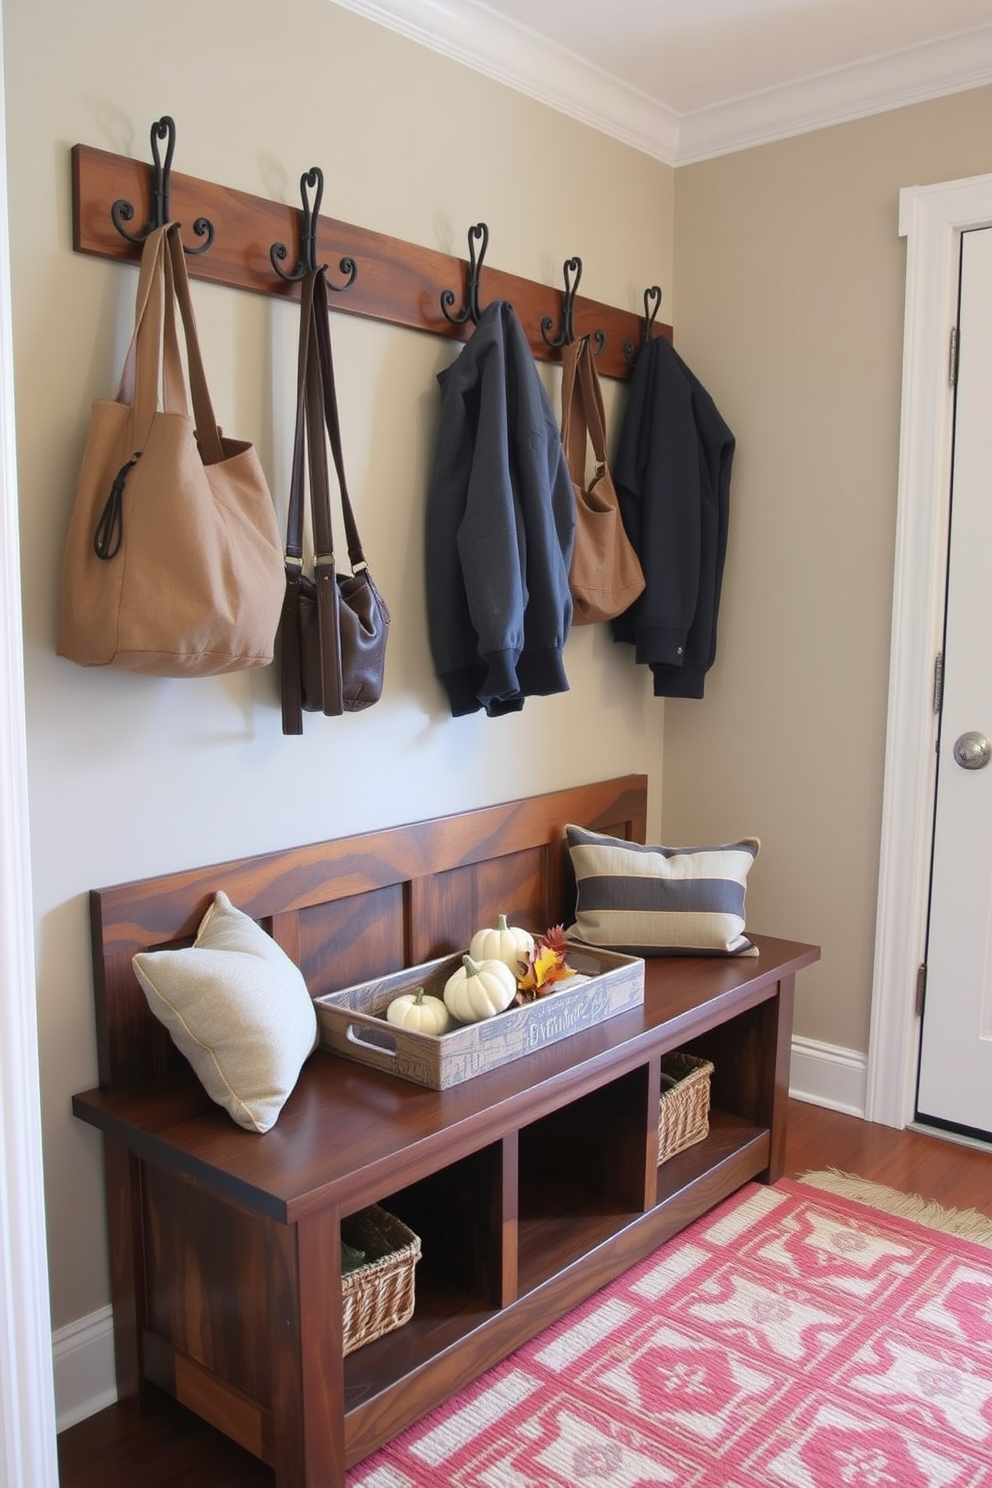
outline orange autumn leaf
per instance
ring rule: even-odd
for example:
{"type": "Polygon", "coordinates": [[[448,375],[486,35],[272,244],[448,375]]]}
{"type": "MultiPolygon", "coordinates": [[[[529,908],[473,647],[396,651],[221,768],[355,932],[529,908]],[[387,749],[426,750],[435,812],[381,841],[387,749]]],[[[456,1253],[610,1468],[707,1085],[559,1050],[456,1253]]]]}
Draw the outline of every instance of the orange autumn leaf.
{"type": "Polygon", "coordinates": [[[572,969],[565,966],[561,953],[548,946],[542,946],[537,951],[525,974],[519,979],[518,984],[521,991],[539,995],[543,989],[572,975],[572,969]]]}

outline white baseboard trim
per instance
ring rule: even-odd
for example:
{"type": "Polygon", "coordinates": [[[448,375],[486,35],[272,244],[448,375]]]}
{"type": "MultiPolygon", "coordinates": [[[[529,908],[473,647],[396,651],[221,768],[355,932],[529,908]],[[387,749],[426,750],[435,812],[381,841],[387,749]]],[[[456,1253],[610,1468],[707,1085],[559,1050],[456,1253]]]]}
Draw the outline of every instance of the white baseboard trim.
{"type": "MultiPolygon", "coordinates": [[[[53,1344],[57,1431],[62,1431],[117,1401],[113,1350],[112,1309],[108,1306],[55,1332],[53,1344]]],[[[861,1053],[797,1037],[792,1040],[790,1075],[790,1096],[804,1101],[864,1118],[868,1056],[861,1053]]]]}
{"type": "Polygon", "coordinates": [[[60,1432],[117,1401],[111,1307],[107,1306],[56,1331],[53,1336],[53,1351],[56,1411],[56,1429],[60,1432]]]}
{"type": "Polygon", "coordinates": [[[790,1096],[796,1099],[863,1118],[866,1110],[867,1076],[867,1054],[795,1036],[792,1041],[790,1073],[790,1096]]]}

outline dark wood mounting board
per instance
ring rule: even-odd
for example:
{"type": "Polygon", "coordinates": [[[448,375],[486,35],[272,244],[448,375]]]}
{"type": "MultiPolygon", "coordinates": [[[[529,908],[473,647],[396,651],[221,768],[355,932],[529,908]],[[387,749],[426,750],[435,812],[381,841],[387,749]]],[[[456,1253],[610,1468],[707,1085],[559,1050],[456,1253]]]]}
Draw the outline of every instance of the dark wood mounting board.
{"type": "MultiPolygon", "coordinates": [[[[359,269],[354,284],[332,297],[332,309],[458,340],[466,340],[474,326],[450,324],[441,310],[441,292],[450,288],[463,304],[468,260],[320,215],[316,238],[317,260],[328,264],[330,282],[344,282],[337,270],[341,258],[350,257],[359,269]]],[[[178,173],[171,173],[170,216],[187,225],[202,215],[214,225],[215,239],[207,253],[187,257],[191,277],[281,298],[298,299],[299,285],[283,281],[272,268],[268,250],[277,241],[286,245],[291,266],[298,256],[301,209],[178,173]]],[[[134,231],[151,216],[152,165],[77,143],[72,149],[73,250],[122,261],[137,262],[141,250],[118,233],[111,217],[111,204],[120,198],[134,205],[134,231]]],[[[558,361],[561,353],[541,338],[542,318],[551,317],[553,337],[558,334],[564,290],[500,271],[483,262],[480,284],[481,304],[500,298],[512,302],[536,359],[558,361]]],[[[573,320],[576,337],[602,330],[607,340],[596,362],[601,375],[627,380],[632,369],[624,357],[624,343],[638,348],[645,316],[576,295],[573,320]]],[[[652,333],[672,339],[672,328],[656,322],[652,333]]],[[[197,242],[190,231],[186,239],[191,247],[197,242]]]]}

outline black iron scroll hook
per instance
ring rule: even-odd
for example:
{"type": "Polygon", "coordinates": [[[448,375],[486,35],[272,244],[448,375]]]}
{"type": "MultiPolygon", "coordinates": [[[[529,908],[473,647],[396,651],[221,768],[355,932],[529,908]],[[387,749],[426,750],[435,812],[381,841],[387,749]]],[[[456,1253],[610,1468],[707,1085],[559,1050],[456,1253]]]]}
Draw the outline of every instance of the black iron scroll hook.
{"type": "MultiPolygon", "coordinates": [[[[317,270],[316,255],[316,235],[324,184],[322,170],[314,165],[300,177],[301,208],[300,253],[296,266],[290,273],[279,266],[288,256],[286,245],[280,242],[270,246],[270,259],[274,270],[285,281],[294,282],[317,270]],[[307,197],[308,188],[315,192],[312,205],[307,197]]],[[[336,285],[327,280],[329,288],[337,292],[347,289],[356,280],[357,266],[349,256],[340,260],[339,268],[346,277],[345,283],[336,285]]]]}
{"type": "MultiPolygon", "coordinates": [[[[554,323],[549,315],[542,319],[541,326],[542,337],[547,345],[558,349],[574,342],[574,303],[582,272],[582,260],[576,256],[565,261],[563,267],[564,287],[560,332],[553,340],[549,334],[554,323]]],[[[605,346],[606,337],[604,332],[598,330],[591,335],[596,344],[597,355],[605,346]]]]}
{"type": "Polygon", "coordinates": [[[562,303],[560,331],[554,339],[549,334],[553,326],[552,316],[542,317],[541,328],[542,338],[548,346],[559,348],[574,342],[573,312],[575,295],[581,278],[582,270],[581,258],[573,257],[566,260],[563,265],[564,293],[562,303]],[[569,277],[574,274],[574,279],[569,277]]]}
{"type": "Polygon", "coordinates": [[[483,222],[470,227],[468,235],[469,267],[466,291],[466,302],[458,312],[450,314],[450,307],[455,304],[456,298],[454,291],[447,289],[442,292],[440,299],[442,311],[448,321],[454,324],[462,324],[469,319],[477,326],[480,317],[479,294],[481,272],[489,239],[488,226],[483,222]],[[477,256],[474,243],[481,238],[481,248],[477,256]]]}
{"type": "MultiPolygon", "coordinates": [[[[657,285],[645,290],[643,298],[644,308],[644,317],[638,351],[644,348],[651,339],[654,321],[657,315],[662,299],[662,290],[657,285]],[[648,307],[653,300],[653,308],[648,307]]],[[[634,345],[629,341],[624,341],[623,350],[624,359],[628,365],[633,365],[636,360],[634,345]]]]}
{"type": "MultiPolygon", "coordinates": [[[[170,221],[171,166],[175,148],[176,129],[174,121],[170,116],[164,116],[152,125],[150,135],[153,166],[151,217],[139,234],[131,234],[124,225],[134,219],[134,207],[129,201],[119,199],[112,204],[111,214],[114,225],[124,238],[139,246],[150,233],[170,221]],[[160,157],[159,140],[167,139],[164,165],[160,157]]],[[[192,255],[206,252],[214,240],[214,227],[206,217],[197,217],[193,224],[193,233],[206,240],[196,247],[183,246],[186,253],[192,255]]]]}

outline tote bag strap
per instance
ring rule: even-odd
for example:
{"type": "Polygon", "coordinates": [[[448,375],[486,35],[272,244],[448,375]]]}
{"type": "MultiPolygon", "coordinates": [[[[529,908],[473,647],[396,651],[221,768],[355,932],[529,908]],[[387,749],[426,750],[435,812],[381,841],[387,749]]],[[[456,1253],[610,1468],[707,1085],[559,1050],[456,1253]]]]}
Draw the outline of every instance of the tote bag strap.
{"type": "Polygon", "coordinates": [[[580,489],[584,488],[587,441],[588,436],[582,391],[579,378],[579,360],[582,340],[566,343],[562,350],[562,400],[561,438],[572,483],[580,489]]]}
{"type": "Polygon", "coordinates": [[[577,344],[579,351],[578,360],[579,364],[578,381],[586,425],[592,445],[598,473],[605,469],[607,463],[605,413],[601,384],[596,370],[590,337],[584,336],[577,344]]]}
{"type": "Polygon", "coordinates": [[[190,411],[176,318],[177,302],[183,322],[198,443],[205,463],[215,463],[224,457],[202,364],[178,225],[168,224],[152,231],[144,241],[136,299],[134,330],[114,400],[132,407],[132,439],[137,453],[145,446],[160,401],[165,411],[188,416],[190,411]]]}
{"type": "MultiPolygon", "coordinates": [[[[182,244],[179,224],[173,223],[167,228],[166,296],[168,301],[170,285],[179,307],[184,329],[191,399],[199,451],[205,465],[219,463],[225,455],[204,371],[188,280],[184,250],[182,244]]],[[[170,365],[170,358],[178,355],[174,318],[166,315],[166,331],[172,321],[172,345],[166,340],[166,366],[170,365]]]]}
{"type": "MultiPolygon", "coordinates": [[[[139,451],[147,439],[157,407],[162,373],[162,352],[164,329],[166,228],[162,227],[149,234],[143,245],[136,297],[134,327],[115,398],[118,403],[129,405],[132,410],[132,442],[139,451]]],[[[175,388],[170,378],[170,392],[175,388]]]]}

